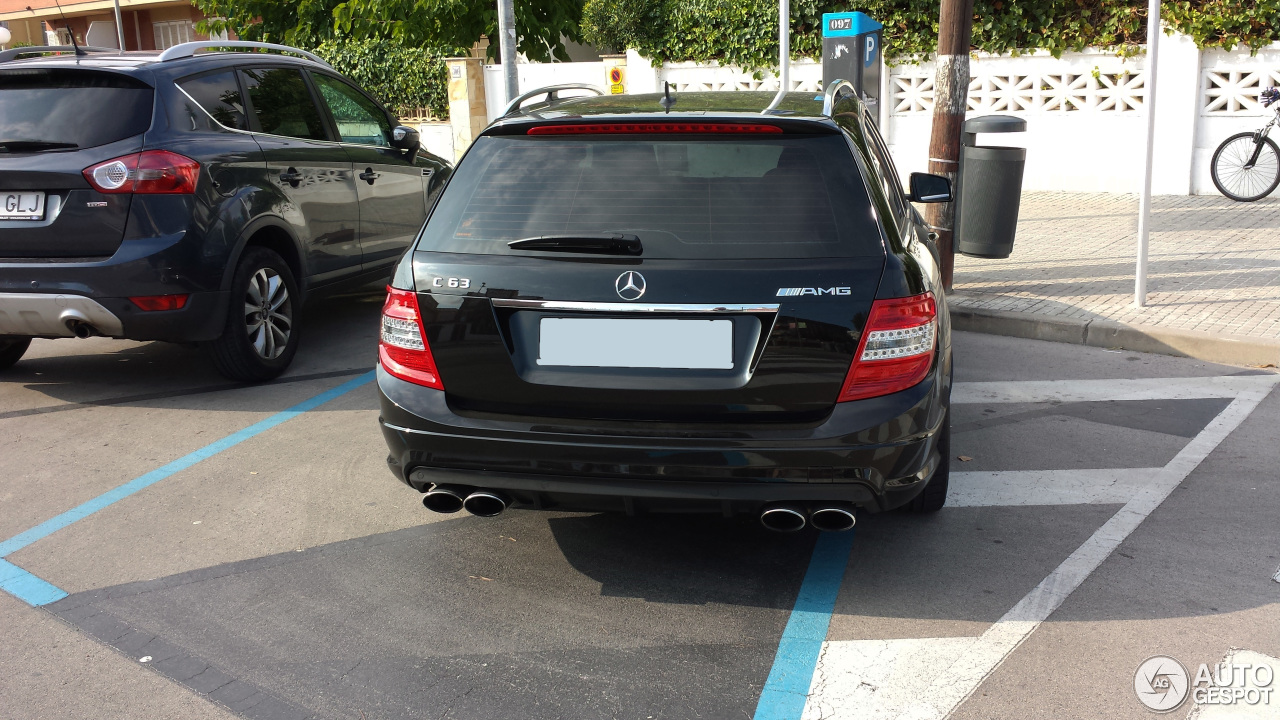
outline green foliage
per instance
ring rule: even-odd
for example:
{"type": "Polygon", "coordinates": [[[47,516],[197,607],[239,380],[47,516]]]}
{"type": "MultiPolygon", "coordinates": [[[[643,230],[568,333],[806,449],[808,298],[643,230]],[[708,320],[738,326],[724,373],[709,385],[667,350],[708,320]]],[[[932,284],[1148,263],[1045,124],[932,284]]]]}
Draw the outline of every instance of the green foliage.
{"type": "MultiPolygon", "coordinates": [[[[228,28],[244,39],[279,42],[306,48],[342,38],[392,40],[405,47],[457,48],[473,46],[483,36],[497,38],[496,3],[492,0],[192,0],[209,19],[199,23],[202,32],[219,32],[228,28]]],[[[518,50],[534,61],[569,60],[563,40],[580,41],[581,0],[520,0],[515,5],[518,50]]],[[[490,43],[490,57],[496,57],[497,43],[490,43]]]]}
{"type": "Polygon", "coordinates": [[[330,41],[316,46],[313,50],[331,64],[337,71],[350,78],[388,107],[402,116],[409,116],[417,108],[428,108],[434,117],[448,118],[447,71],[443,58],[463,54],[456,51],[432,51],[419,48],[406,47],[393,41],[363,40],[359,41],[330,41]]]}
{"type": "MultiPolygon", "coordinates": [[[[754,69],[775,67],[777,52],[777,0],[585,0],[582,25],[585,40],[601,46],[633,48],[655,61],[716,61],[754,69]]],[[[1132,0],[974,0],[973,50],[996,53],[1046,50],[1056,56],[1088,47],[1106,47],[1131,55],[1146,38],[1146,5],[1132,0]]],[[[936,50],[939,6],[937,0],[866,0],[858,4],[820,0],[793,0],[791,7],[792,52],[794,57],[819,57],[822,12],[861,10],[885,25],[885,51],[890,62],[908,62],[929,56],[936,50]]],[[[1163,14],[1170,27],[1192,36],[1199,46],[1230,48],[1240,44],[1256,49],[1280,38],[1280,0],[1165,0],[1163,14]]]]}
{"type": "Polygon", "coordinates": [[[301,47],[310,47],[334,38],[334,11],[343,0],[193,0],[194,5],[209,18],[198,24],[200,32],[213,33],[229,30],[245,40],[281,43],[301,47]]]}
{"type": "MultiPolygon", "coordinates": [[[[389,37],[408,45],[440,47],[472,45],[483,36],[498,38],[496,4],[491,0],[347,0],[338,4],[334,12],[337,31],[356,37],[389,37]]],[[[535,61],[569,60],[563,39],[580,41],[581,0],[520,0],[515,6],[518,51],[535,61]]],[[[491,42],[489,55],[495,58],[499,46],[491,42]]]]}
{"type": "Polygon", "coordinates": [[[1168,24],[1193,38],[1199,47],[1219,47],[1229,50],[1237,46],[1246,46],[1254,51],[1280,39],[1280,0],[1201,0],[1193,1],[1162,2],[1162,14],[1168,24]]]}

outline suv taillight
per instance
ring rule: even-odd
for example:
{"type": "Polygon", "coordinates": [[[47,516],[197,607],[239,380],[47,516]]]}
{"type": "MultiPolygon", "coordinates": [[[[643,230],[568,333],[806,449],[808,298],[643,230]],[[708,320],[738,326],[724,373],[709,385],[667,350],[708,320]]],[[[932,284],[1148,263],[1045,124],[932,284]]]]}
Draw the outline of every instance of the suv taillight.
{"type": "Polygon", "coordinates": [[[102,193],[113,194],[190,194],[195,192],[200,166],[198,162],[178,154],[161,150],[149,150],[99,163],[83,170],[83,174],[93,188],[102,193]]]}
{"type": "Polygon", "coordinates": [[[838,401],[843,402],[881,396],[907,389],[921,382],[928,373],[934,358],[937,329],[937,312],[935,299],[931,292],[910,297],[875,301],[856,355],[848,372],[838,401]]]}
{"type": "Polygon", "coordinates": [[[379,351],[381,365],[389,374],[406,381],[440,390],[444,389],[422,327],[415,293],[388,286],[388,293],[383,309],[379,351]]]}

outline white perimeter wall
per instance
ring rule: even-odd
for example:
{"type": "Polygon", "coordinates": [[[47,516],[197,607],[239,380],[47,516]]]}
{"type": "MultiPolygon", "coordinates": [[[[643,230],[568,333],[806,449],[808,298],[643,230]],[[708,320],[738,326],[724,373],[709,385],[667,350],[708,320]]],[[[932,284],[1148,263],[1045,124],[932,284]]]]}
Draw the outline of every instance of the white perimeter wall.
{"type": "MultiPolygon", "coordinates": [[[[1041,51],[1016,57],[979,54],[972,58],[968,117],[1003,113],[1027,119],[1027,133],[979,136],[979,144],[1025,146],[1028,150],[1024,190],[1137,193],[1141,179],[1146,112],[1148,67],[1145,55],[1125,59],[1107,51],[1088,51],[1055,58],[1041,51]]],[[[1156,138],[1153,191],[1158,194],[1215,194],[1208,168],[1214,148],[1230,134],[1261,127],[1272,114],[1257,103],[1261,89],[1280,84],[1280,43],[1251,56],[1248,50],[1200,51],[1186,35],[1163,35],[1161,40],[1156,105],[1156,138]]],[[[903,175],[926,170],[933,105],[934,68],[932,62],[889,68],[882,88],[881,127],[903,175]]],[[[670,81],[674,92],[777,90],[778,80],[768,73],[758,78],[739,69],[711,64],[675,63],[655,68],[634,52],[628,52],[626,75],[628,93],[654,92],[670,81]]],[[[521,92],[555,84],[584,83],[607,88],[604,63],[518,64],[521,92]]],[[[821,65],[811,61],[796,61],[791,68],[791,90],[820,91],[821,65]]],[[[505,107],[500,65],[485,67],[486,97],[490,121],[505,107]]]]}

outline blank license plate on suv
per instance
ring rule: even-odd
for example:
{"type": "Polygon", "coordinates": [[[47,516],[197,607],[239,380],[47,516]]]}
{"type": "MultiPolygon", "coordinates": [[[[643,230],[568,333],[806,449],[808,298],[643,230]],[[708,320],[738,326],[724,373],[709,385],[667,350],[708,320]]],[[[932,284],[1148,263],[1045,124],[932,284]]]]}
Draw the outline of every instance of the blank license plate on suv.
{"type": "Polygon", "coordinates": [[[556,366],[685,369],[733,369],[733,324],[732,320],[577,318],[543,318],[540,323],[539,365],[556,366]]]}
{"type": "Polygon", "coordinates": [[[0,220],[44,220],[45,193],[21,193],[0,191],[0,220]]]}

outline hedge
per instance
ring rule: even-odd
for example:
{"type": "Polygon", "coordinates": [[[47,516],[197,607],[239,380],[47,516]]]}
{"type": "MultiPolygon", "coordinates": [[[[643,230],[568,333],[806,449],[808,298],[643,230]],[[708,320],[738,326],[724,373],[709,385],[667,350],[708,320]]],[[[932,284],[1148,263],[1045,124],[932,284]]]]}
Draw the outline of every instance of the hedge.
{"type": "Polygon", "coordinates": [[[466,55],[468,51],[453,51],[406,47],[392,42],[377,40],[347,41],[335,40],[320,44],[312,50],[332,65],[336,70],[352,79],[394,111],[404,117],[418,115],[420,107],[426,109],[436,118],[448,119],[447,69],[443,59],[447,57],[466,55]]]}
{"type": "MultiPolygon", "coordinates": [[[[585,0],[583,30],[587,41],[603,47],[630,47],[656,62],[685,61],[715,61],[757,70],[777,66],[777,0],[585,0]]],[[[1146,37],[1146,5],[1134,0],[975,0],[972,49],[993,53],[1046,50],[1056,56],[1088,47],[1112,48],[1122,55],[1136,53],[1146,37]]],[[[860,9],[884,24],[886,57],[892,63],[909,62],[930,56],[936,50],[938,0],[869,0],[857,5],[809,0],[791,1],[792,49],[794,57],[819,57],[821,13],[860,9]]],[[[1230,49],[1242,45],[1255,50],[1280,39],[1280,0],[1164,0],[1162,13],[1168,27],[1190,35],[1200,47],[1230,49]]]]}

